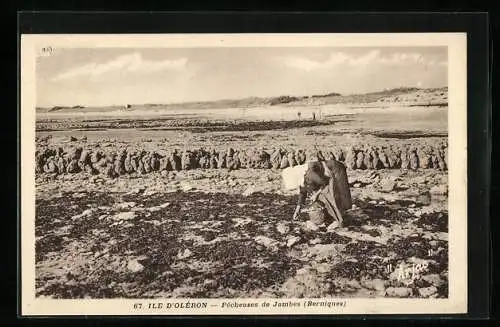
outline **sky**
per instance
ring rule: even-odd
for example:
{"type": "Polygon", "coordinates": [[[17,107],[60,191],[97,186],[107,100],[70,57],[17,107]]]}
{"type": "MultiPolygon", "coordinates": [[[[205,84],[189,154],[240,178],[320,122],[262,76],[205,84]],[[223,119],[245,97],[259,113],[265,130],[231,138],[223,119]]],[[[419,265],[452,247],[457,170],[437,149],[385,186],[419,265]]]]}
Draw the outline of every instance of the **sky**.
{"type": "Polygon", "coordinates": [[[170,103],[287,95],[300,96],[335,92],[343,94],[364,93],[402,86],[427,88],[447,86],[447,47],[419,47],[379,48],[367,47],[347,48],[218,48],[174,48],[130,49],[119,48],[101,49],[57,49],[51,56],[37,57],[36,73],[37,107],[84,105],[91,106],[156,103],[170,103]]]}

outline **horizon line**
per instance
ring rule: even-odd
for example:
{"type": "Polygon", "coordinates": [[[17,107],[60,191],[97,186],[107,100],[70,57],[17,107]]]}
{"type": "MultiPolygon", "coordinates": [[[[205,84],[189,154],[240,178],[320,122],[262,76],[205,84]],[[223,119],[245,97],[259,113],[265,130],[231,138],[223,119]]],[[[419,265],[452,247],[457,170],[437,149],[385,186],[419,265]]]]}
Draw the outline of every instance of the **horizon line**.
{"type": "Polygon", "coordinates": [[[135,106],[148,105],[178,105],[200,103],[211,103],[227,101],[239,101],[247,99],[270,99],[282,97],[296,97],[298,100],[306,98],[317,97],[327,97],[332,94],[339,94],[336,96],[351,96],[372,94],[398,90],[435,90],[449,88],[446,84],[445,86],[435,87],[399,86],[401,87],[387,88],[361,93],[348,93],[344,94],[336,92],[330,92],[323,94],[301,95],[295,95],[285,94],[270,96],[249,96],[237,98],[223,98],[211,100],[194,100],[178,102],[152,103],[144,102],[146,103],[129,103],[101,105],[86,105],[80,104],[64,105],[42,106],[35,106],[36,109],[66,108],[83,107],[81,108],[104,107],[121,107],[125,105],[135,106]]]}

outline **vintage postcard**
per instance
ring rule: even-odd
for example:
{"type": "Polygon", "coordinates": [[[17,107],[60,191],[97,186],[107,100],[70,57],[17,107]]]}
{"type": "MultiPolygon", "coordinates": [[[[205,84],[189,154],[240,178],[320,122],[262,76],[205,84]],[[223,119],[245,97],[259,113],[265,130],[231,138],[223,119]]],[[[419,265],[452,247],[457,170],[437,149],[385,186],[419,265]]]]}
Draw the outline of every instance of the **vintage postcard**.
{"type": "Polygon", "coordinates": [[[243,315],[446,314],[467,312],[467,204],[466,35],[461,33],[379,34],[47,35],[21,35],[21,202],[21,315],[243,315]]]}

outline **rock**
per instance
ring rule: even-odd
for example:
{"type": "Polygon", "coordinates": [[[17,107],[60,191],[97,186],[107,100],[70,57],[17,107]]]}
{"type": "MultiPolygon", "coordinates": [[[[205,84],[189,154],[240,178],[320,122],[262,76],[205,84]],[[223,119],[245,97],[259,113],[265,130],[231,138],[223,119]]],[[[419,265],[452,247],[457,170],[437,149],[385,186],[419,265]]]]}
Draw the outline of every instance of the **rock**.
{"type": "Polygon", "coordinates": [[[140,194],[145,192],[146,188],[144,187],[141,187],[137,188],[129,192],[128,194],[140,194]]]}
{"type": "Polygon", "coordinates": [[[286,298],[317,298],[326,297],[331,287],[331,283],[325,283],[324,279],[320,277],[313,271],[305,274],[299,274],[298,271],[296,276],[289,279],[282,284],[281,289],[285,294],[286,298]]]}
{"type": "Polygon", "coordinates": [[[415,200],[416,203],[425,206],[427,206],[431,204],[431,197],[429,192],[425,192],[418,195],[415,200]]]}
{"type": "Polygon", "coordinates": [[[307,256],[310,257],[314,258],[315,261],[319,262],[322,260],[331,260],[339,254],[340,249],[338,245],[339,244],[315,244],[308,249],[306,253],[307,256]]]}
{"type": "Polygon", "coordinates": [[[389,162],[387,157],[385,153],[383,152],[381,152],[378,154],[380,163],[381,163],[384,168],[390,168],[389,162]]]}
{"type": "Polygon", "coordinates": [[[262,245],[269,248],[276,247],[276,246],[278,243],[277,241],[271,238],[269,238],[265,236],[256,236],[254,239],[254,241],[258,244],[262,245]]]}
{"type": "Polygon", "coordinates": [[[287,156],[283,156],[281,160],[280,167],[281,169],[285,169],[285,168],[289,167],[289,162],[287,156]]]}
{"type": "Polygon", "coordinates": [[[113,217],[114,220],[128,220],[136,218],[136,213],[134,212],[123,212],[115,215],[113,217]]]}
{"type": "Polygon", "coordinates": [[[315,245],[321,243],[321,239],[320,238],[316,238],[311,240],[308,242],[312,245],[315,245]]]}
{"type": "Polygon", "coordinates": [[[412,290],[411,288],[399,287],[390,287],[386,289],[386,296],[393,297],[410,297],[412,294],[412,290]]]}
{"type": "Polygon", "coordinates": [[[93,214],[97,212],[97,209],[95,208],[91,208],[83,211],[82,213],[71,217],[72,220],[76,220],[85,217],[89,217],[93,214]]]}
{"type": "Polygon", "coordinates": [[[309,220],[304,223],[303,227],[305,231],[317,231],[319,230],[319,226],[313,222],[309,220]]]}
{"type": "Polygon", "coordinates": [[[287,240],[287,247],[291,247],[296,244],[301,240],[301,238],[297,236],[293,236],[287,240]]]}
{"type": "Polygon", "coordinates": [[[320,274],[325,274],[331,271],[332,269],[332,265],[329,263],[324,263],[316,265],[316,271],[320,274]]]}
{"type": "Polygon", "coordinates": [[[330,232],[336,231],[339,227],[339,223],[336,221],[333,222],[327,227],[327,231],[330,232]]]}
{"type": "Polygon", "coordinates": [[[370,153],[366,152],[364,155],[363,162],[366,169],[370,169],[370,170],[374,168],[373,163],[373,159],[370,153]]]}
{"type": "Polygon", "coordinates": [[[127,269],[135,273],[142,271],[144,268],[145,267],[141,264],[135,259],[131,260],[130,260],[127,265],[127,269]]]}
{"type": "Polygon", "coordinates": [[[183,183],[181,187],[182,191],[186,192],[190,191],[194,189],[194,187],[188,183],[183,183]]]}
{"type": "Polygon", "coordinates": [[[444,283],[444,282],[440,276],[439,274],[428,274],[430,275],[425,275],[421,277],[422,280],[427,282],[433,286],[438,287],[442,286],[444,283]]]}
{"type": "Polygon", "coordinates": [[[425,297],[426,298],[431,296],[437,293],[438,290],[437,289],[435,286],[431,286],[429,287],[419,288],[418,292],[421,297],[425,297]]]}
{"type": "Polygon", "coordinates": [[[363,280],[361,281],[361,285],[366,288],[371,290],[375,290],[381,292],[385,291],[386,287],[386,281],[385,281],[381,279],[374,279],[372,280],[363,280]]]}
{"type": "Polygon", "coordinates": [[[397,184],[395,180],[388,178],[386,178],[380,181],[380,187],[382,192],[391,192],[395,189],[396,185],[397,184]]]}
{"type": "Polygon", "coordinates": [[[285,234],[289,232],[290,228],[285,223],[281,222],[279,223],[278,223],[276,227],[277,231],[281,234],[285,234]]]}
{"type": "Polygon", "coordinates": [[[362,151],[359,151],[356,155],[356,168],[359,169],[366,169],[366,166],[364,164],[364,155],[362,151]]]}
{"type": "Polygon", "coordinates": [[[165,208],[171,205],[169,204],[171,203],[168,202],[164,203],[158,206],[161,208],[165,208]]]}
{"type": "Polygon", "coordinates": [[[354,183],[353,187],[356,188],[360,188],[361,187],[361,183],[354,183]]]}
{"type": "Polygon", "coordinates": [[[437,185],[432,187],[429,192],[433,195],[447,195],[448,193],[448,186],[443,184],[439,185],[437,185]]]}
{"type": "Polygon", "coordinates": [[[158,207],[152,207],[148,208],[149,213],[150,212],[154,212],[161,211],[162,208],[158,207]]]}
{"type": "Polygon", "coordinates": [[[345,161],[346,168],[353,170],[356,169],[356,155],[353,149],[352,148],[347,152],[346,156],[345,161]]]}
{"type": "Polygon", "coordinates": [[[84,192],[78,192],[73,194],[72,193],[72,198],[82,198],[87,196],[88,195],[84,192]]]}
{"type": "Polygon", "coordinates": [[[97,212],[97,209],[95,208],[92,208],[84,210],[81,214],[83,216],[90,216],[96,212],[97,212]]]}
{"type": "Polygon", "coordinates": [[[408,157],[409,161],[410,167],[412,170],[415,170],[419,168],[419,159],[415,151],[411,151],[408,157]]]}
{"type": "MultiPolygon", "coordinates": [[[[409,169],[410,167],[410,162],[407,153],[403,151],[401,154],[400,158],[401,164],[401,168],[404,169],[409,169]]],[[[395,167],[395,165],[391,166],[394,167],[395,167]]]]}
{"type": "Polygon", "coordinates": [[[158,191],[154,189],[152,189],[150,188],[146,190],[143,194],[143,196],[150,196],[158,193],[158,191]]]}
{"type": "Polygon", "coordinates": [[[132,208],[136,206],[136,203],[134,202],[123,202],[115,205],[115,208],[118,209],[128,209],[132,208]]]}
{"type": "Polygon", "coordinates": [[[288,162],[289,166],[291,166],[292,167],[297,165],[297,163],[295,159],[295,154],[293,152],[289,152],[287,155],[288,162]]]}
{"type": "Polygon", "coordinates": [[[254,186],[251,186],[247,188],[242,194],[244,196],[248,196],[254,193],[256,192],[254,191],[256,191],[254,186]]]}
{"type": "Polygon", "coordinates": [[[300,165],[305,163],[306,161],[306,154],[301,150],[300,149],[296,155],[296,159],[298,163],[299,165],[300,163],[300,165]]]}
{"type": "Polygon", "coordinates": [[[179,251],[177,255],[177,258],[180,259],[185,259],[191,257],[193,255],[192,251],[188,250],[190,249],[186,249],[183,251],[179,251]]]}
{"type": "Polygon", "coordinates": [[[366,234],[370,235],[372,237],[377,237],[381,236],[381,233],[375,228],[371,228],[373,229],[366,229],[366,234]]]}
{"type": "Polygon", "coordinates": [[[217,284],[216,280],[210,279],[206,279],[205,281],[204,279],[203,286],[206,287],[214,288],[218,285],[217,284]]]}

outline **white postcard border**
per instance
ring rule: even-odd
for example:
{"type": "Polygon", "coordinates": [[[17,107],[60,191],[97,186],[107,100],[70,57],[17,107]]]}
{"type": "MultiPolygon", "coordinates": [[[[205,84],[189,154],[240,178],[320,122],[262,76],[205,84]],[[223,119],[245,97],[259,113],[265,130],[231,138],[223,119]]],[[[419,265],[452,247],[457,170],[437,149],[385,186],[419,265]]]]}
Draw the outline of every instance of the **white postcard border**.
{"type": "Polygon", "coordinates": [[[231,315],[372,314],[450,314],[467,312],[467,128],[466,33],[385,33],[351,34],[148,34],[118,35],[107,34],[93,35],[52,34],[42,35],[21,35],[21,161],[20,165],[21,181],[21,280],[21,315],[231,315]],[[449,163],[449,299],[396,299],[390,298],[358,299],[354,298],[302,299],[159,299],[62,300],[35,298],[35,235],[34,231],[35,213],[35,72],[37,55],[41,55],[41,48],[49,46],[53,48],[144,48],[167,47],[183,48],[194,47],[390,47],[448,46],[448,71],[449,111],[454,113],[448,115],[449,163]],[[254,303],[258,307],[222,307],[222,303],[254,303]],[[272,305],[276,302],[285,303],[292,301],[300,306],[277,307],[272,305]],[[331,303],[325,306],[307,306],[308,301],[331,303]]]}

